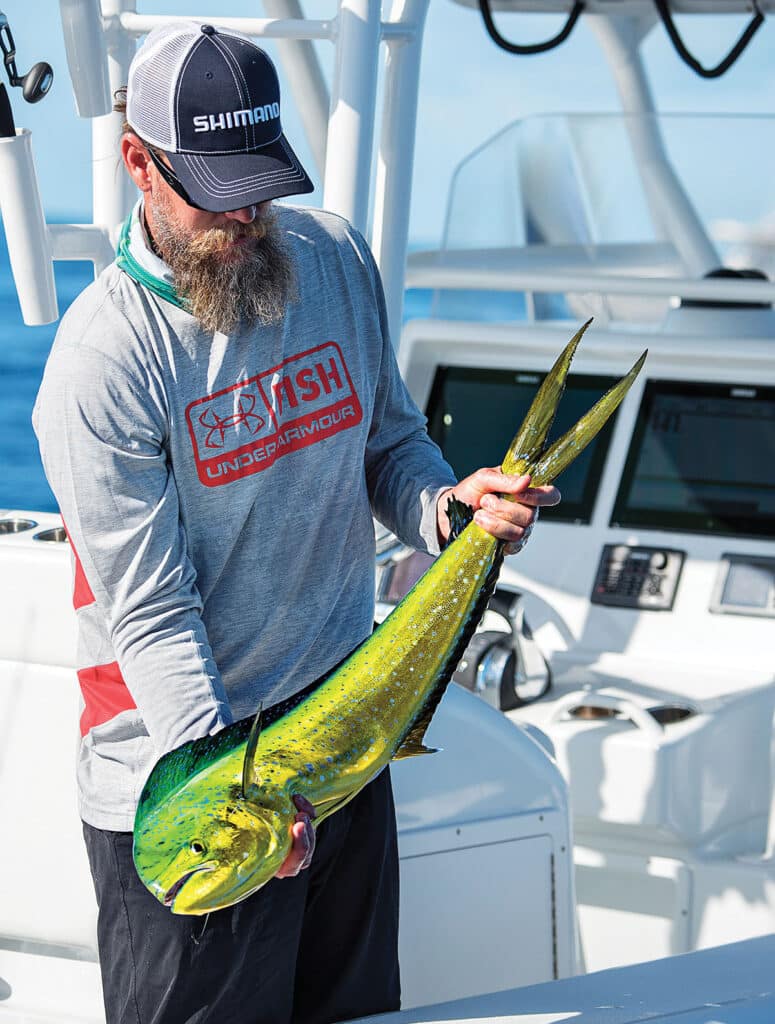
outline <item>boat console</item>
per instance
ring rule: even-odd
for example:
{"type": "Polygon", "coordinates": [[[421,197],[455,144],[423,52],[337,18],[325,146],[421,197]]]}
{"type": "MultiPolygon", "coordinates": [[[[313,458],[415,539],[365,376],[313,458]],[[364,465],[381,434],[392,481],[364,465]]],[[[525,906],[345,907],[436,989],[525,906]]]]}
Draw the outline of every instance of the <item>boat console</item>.
{"type": "MultiPolygon", "coordinates": [[[[542,510],[540,526],[521,555],[507,559],[499,586],[519,600],[522,630],[546,665],[552,688],[540,695],[524,685],[529,673],[516,656],[515,626],[491,608],[464,659],[475,663],[457,678],[518,721],[538,726],[550,737],[570,784],[574,817],[579,912],[587,967],[594,968],[662,956],[772,929],[775,911],[767,896],[773,833],[771,743],[775,690],[772,621],[775,611],[775,370],[772,354],[775,320],[767,293],[760,303],[722,291],[719,302],[703,299],[642,306],[617,299],[588,331],[577,353],[553,432],[556,437],[607,389],[645,346],[650,350],[643,373],[609,425],[557,482],[564,499],[556,509],[542,510]],[[756,911],[740,917],[733,909],[742,892],[756,911]]],[[[532,248],[525,236],[522,248],[499,248],[500,264],[480,298],[495,316],[467,320],[457,312],[407,323],[399,356],[410,388],[428,416],[430,430],[460,477],[480,464],[498,465],[541,380],[573,329],[549,315],[519,322],[498,299],[508,280],[545,301],[548,288],[588,284],[527,270],[532,248]]],[[[436,287],[440,312],[452,267],[459,285],[474,268],[464,247],[417,259],[418,279],[436,287]]],[[[582,316],[594,310],[570,290],[553,298],[555,311],[569,304],[582,316]]],[[[560,268],[570,249],[562,244],[557,251],[560,268]]]]}
{"type": "MultiPolygon", "coordinates": [[[[771,352],[775,321],[768,309],[771,335],[726,341],[700,335],[705,308],[695,313],[696,348],[678,344],[675,335],[629,326],[589,329],[577,353],[552,436],[586,410],[645,346],[651,349],[643,374],[609,426],[558,482],[564,502],[542,512],[539,527],[521,554],[507,559],[500,581],[500,608],[490,609],[463,662],[479,660],[459,680],[519,721],[531,723],[549,735],[570,784],[575,836],[579,910],[587,965],[592,969],[690,949],[771,928],[775,917],[762,887],[769,876],[772,778],[770,753],[775,692],[772,621],[775,610],[775,369],[771,352]],[[504,594],[518,595],[523,630],[546,665],[553,685],[542,697],[525,688],[526,668],[505,655],[515,649],[513,624],[504,622],[504,594]],[[757,907],[757,915],[734,919],[734,893],[744,891],[757,907]]],[[[429,319],[407,323],[401,349],[402,367],[412,392],[427,414],[431,432],[460,476],[475,468],[478,438],[483,438],[481,464],[498,464],[546,371],[571,331],[555,323],[490,323],[429,319]]]]}

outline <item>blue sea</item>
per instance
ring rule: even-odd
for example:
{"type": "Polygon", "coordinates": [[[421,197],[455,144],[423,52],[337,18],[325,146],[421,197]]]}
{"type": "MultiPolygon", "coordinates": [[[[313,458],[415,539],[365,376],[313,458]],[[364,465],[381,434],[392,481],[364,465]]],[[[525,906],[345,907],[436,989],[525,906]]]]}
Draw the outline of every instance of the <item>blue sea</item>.
{"type": "MultiPolygon", "coordinates": [[[[46,359],[56,332],[57,324],[35,327],[24,326],[11,274],[4,238],[0,233],[0,509],[22,509],[40,511],[57,511],[56,503],[44,476],[30,419],[46,359]]],[[[409,290],[405,296],[404,319],[411,319],[432,314],[452,318],[467,318],[482,308],[483,293],[439,296],[424,290],[409,290]]],[[[93,278],[92,263],[57,261],[54,265],[60,316],[93,278]]],[[[524,301],[521,295],[488,294],[488,319],[523,319],[524,301]]]]}
{"type": "MultiPolygon", "coordinates": [[[[56,511],[57,507],[42,470],[35,437],[30,422],[32,409],[46,359],[56,331],[57,324],[35,327],[24,326],[10,269],[5,241],[0,238],[0,509],[26,509],[40,511],[56,511]]],[[[93,277],[92,263],[76,262],[56,262],[55,271],[60,316],[93,277]]]]}

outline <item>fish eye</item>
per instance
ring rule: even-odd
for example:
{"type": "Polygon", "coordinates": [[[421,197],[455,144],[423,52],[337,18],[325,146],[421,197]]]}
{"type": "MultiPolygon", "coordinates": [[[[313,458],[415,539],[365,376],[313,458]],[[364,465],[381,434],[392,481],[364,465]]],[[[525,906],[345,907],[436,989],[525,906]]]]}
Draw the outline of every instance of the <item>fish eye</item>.
{"type": "Polygon", "coordinates": [[[193,854],[203,854],[205,851],[205,845],[198,841],[193,841],[190,845],[190,849],[193,854]]]}

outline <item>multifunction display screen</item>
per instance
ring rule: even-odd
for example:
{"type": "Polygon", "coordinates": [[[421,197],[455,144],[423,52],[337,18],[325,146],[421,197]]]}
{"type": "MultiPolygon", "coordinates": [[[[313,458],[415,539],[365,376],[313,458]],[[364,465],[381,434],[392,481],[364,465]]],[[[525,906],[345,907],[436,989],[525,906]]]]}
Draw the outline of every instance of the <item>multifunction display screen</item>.
{"type": "MultiPolygon", "coordinates": [[[[484,466],[500,465],[516,432],[545,376],[541,373],[446,366],[437,369],[427,409],[430,435],[440,447],[459,479],[484,466]]],[[[589,447],[558,477],[557,484],[563,494],[560,506],[542,509],[542,518],[589,523],[613,427],[613,416],[589,447]]],[[[566,389],[550,434],[550,442],[556,440],[578,420],[616,382],[617,378],[574,374],[568,377],[566,389]]]]}
{"type": "Polygon", "coordinates": [[[745,536],[775,536],[775,387],[651,380],[646,386],[612,518],[612,525],[745,536]]]}

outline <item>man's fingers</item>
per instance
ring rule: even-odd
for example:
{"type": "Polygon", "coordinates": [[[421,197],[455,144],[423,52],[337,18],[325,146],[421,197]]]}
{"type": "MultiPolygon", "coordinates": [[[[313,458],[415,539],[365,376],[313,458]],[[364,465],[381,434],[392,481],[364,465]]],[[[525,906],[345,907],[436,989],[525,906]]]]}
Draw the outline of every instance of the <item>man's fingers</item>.
{"type": "Polygon", "coordinates": [[[303,870],[309,867],[314,853],[315,845],[315,833],[314,828],[310,819],[307,815],[299,814],[297,817],[297,823],[294,828],[301,824],[303,830],[301,840],[302,845],[305,851],[299,870],[303,870]]]}
{"type": "Polygon", "coordinates": [[[487,493],[507,493],[520,495],[529,489],[530,477],[526,475],[518,476],[510,476],[505,474],[497,467],[483,467],[465,479],[454,489],[456,494],[462,497],[461,491],[465,492],[464,500],[477,506],[481,496],[487,493]]]}
{"type": "Polygon", "coordinates": [[[482,501],[482,508],[475,513],[474,519],[481,527],[499,539],[507,542],[505,551],[507,555],[516,554],[527,543],[539,514],[539,507],[531,507],[497,498],[492,495],[486,495],[482,501]]]}
{"type": "Polygon", "coordinates": [[[516,494],[520,503],[537,507],[548,506],[558,504],[561,498],[559,490],[554,485],[525,486],[523,482],[530,477],[514,477],[503,474],[501,478],[502,487],[500,493],[516,494]]]}
{"type": "Polygon", "coordinates": [[[493,494],[486,494],[481,498],[480,507],[484,512],[489,513],[511,522],[515,525],[526,529],[534,520],[537,509],[533,506],[529,506],[519,502],[513,502],[493,494]]]}
{"type": "Polygon", "coordinates": [[[510,519],[503,518],[491,512],[480,510],[474,514],[474,521],[490,534],[501,540],[514,544],[521,544],[524,540],[531,523],[529,522],[524,525],[514,522],[510,519]]]}
{"type": "Polygon", "coordinates": [[[315,831],[312,822],[315,812],[312,805],[302,797],[294,796],[294,802],[296,806],[305,805],[310,809],[311,813],[304,810],[298,810],[291,831],[292,846],[290,851],[277,873],[276,877],[280,878],[293,877],[310,865],[315,850],[315,831]]]}
{"type": "Polygon", "coordinates": [[[532,505],[556,505],[560,499],[560,492],[553,485],[544,485],[530,487],[530,475],[506,475],[497,467],[485,467],[475,472],[455,486],[454,492],[457,497],[468,503],[478,506],[484,494],[512,494],[521,502],[532,505]]]}
{"type": "MultiPolygon", "coordinates": [[[[510,545],[508,553],[512,553],[525,543],[527,536],[526,532],[532,526],[538,508],[558,504],[561,497],[559,490],[551,485],[531,486],[530,475],[506,475],[497,467],[483,467],[467,477],[454,487],[453,493],[457,499],[470,505],[475,511],[474,518],[478,525],[494,536],[510,545]]],[[[446,514],[446,505],[449,492],[442,492],[437,505],[437,524],[440,543],[445,541],[449,534],[449,524],[446,514]]]]}
{"type": "Polygon", "coordinates": [[[277,878],[295,877],[310,862],[314,846],[314,837],[311,839],[307,826],[311,829],[311,824],[308,819],[304,820],[302,816],[298,815],[291,829],[292,846],[290,851],[277,873],[277,878]]]}
{"type": "Polygon", "coordinates": [[[524,530],[522,538],[518,541],[508,543],[505,548],[506,555],[510,555],[517,554],[525,545],[529,539],[536,521],[538,519],[539,511],[537,507],[534,511],[533,521],[524,530]]]}

